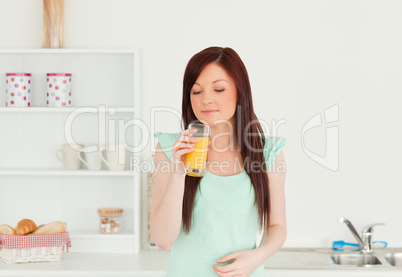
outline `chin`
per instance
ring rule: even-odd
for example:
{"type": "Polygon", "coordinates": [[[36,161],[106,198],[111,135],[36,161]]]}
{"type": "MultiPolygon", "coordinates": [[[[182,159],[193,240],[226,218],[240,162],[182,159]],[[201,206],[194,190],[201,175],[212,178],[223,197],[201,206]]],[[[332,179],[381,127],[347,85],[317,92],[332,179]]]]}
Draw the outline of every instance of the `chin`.
{"type": "Polygon", "coordinates": [[[211,116],[207,116],[207,117],[202,114],[200,115],[202,116],[196,116],[198,120],[202,121],[200,122],[205,122],[210,126],[214,126],[218,124],[226,122],[230,122],[230,119],[222,118],[211,116]]]}

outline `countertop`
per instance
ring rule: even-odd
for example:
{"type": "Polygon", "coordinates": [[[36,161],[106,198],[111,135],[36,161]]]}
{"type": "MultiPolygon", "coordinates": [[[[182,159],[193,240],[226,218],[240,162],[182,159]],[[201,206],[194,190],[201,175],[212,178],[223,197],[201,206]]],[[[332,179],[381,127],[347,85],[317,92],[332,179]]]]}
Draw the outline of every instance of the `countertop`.
{"type": "MultiPolygon", "coordinates": [[[[11,264],[0,262],[0,276],[111,276],[115,277],[120,276],[163,277],[168,263],[169,252],[156,249],[150,250],[141,250],[139,254],[93,254],[63,253],[62,261],[39,263],[11,264]]],[[[374,254],[379,258],[383,265],[366,268],[351,266],[343,266],[334,264],[330,256],[331,254],[338,253],[342,254],[342,252],[335,252],[330,249],[308,248],[282,248],[264,264],[269,276],[303,276],[295,274],[301,271],[305,273],[309,269],[309,276],[321,276],[325,270],[325,276],[336,276],[340,269],[355,274],[349,276],[402,276],[402,267],[391,266],[382,256],[387,252],[402,252],[402,248],[386,248],[383,250],[375,250],[374,254]]]]}

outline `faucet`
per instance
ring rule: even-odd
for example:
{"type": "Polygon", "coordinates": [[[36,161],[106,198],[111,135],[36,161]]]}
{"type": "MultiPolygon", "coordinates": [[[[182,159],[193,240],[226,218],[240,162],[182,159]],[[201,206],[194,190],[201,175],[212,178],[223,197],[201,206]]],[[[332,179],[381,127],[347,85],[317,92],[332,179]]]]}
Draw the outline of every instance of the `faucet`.
{"type": "Polygon", "coordinates": [[[372,247],[372,241],[373,227],[375,226],[382,225],[386,225],[383,223],[377,223],[369,225],[363,228],[362,233],[362,238],[361,238],[352,224],[349,220],[343,217],[339,217],[338,219],[340,223],[345,223],[348,227],[357,241],[360,247],[361,253],[365,254],[366,253],[371,253],[373,252],[372,247]]]}

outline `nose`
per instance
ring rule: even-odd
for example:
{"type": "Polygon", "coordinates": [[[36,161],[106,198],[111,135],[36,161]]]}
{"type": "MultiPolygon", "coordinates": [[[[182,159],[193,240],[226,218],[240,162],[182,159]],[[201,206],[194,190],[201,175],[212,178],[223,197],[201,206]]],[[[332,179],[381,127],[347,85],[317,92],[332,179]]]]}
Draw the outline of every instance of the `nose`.
{"type": "Polygon", "coordinates": [[[213,102],[214,100],[213,93],[206,91],[204,92],[206,93],[203,93],[202,103],[205,104],[209,104],[213,102]]]}

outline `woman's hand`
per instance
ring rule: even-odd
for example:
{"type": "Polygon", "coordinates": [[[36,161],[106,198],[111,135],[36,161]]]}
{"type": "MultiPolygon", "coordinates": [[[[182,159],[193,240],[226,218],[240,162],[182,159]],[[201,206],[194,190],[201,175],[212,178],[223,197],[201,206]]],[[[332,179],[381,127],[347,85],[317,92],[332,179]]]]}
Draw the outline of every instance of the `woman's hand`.
{"type": "Polygon", "coordinates": [[[256,258],[257,253],[254,248],[254,250],[250,250],[240,251],[234,252],[222,258],[217,260],[218,263],[225,263],[231,260],[234,260],[234,262],[230,264],[222,266],[216,265],[214,263],[213,267],[214,271],[219,275],[217,276],[226,277],[247,277],[251,275],[260,265],[257,256],[256,258]]]}
{"type": "Polygon", "coordinates": [[[176,165],[178,165],[179,174],[184,174],[186,166],[185,165],[186,154],[190,152],[192,152],[196,142],[200,141],[199,140],[198,138],[189,136],[190,134],[194,134],[198,131],[195,129],[188,129],[184,131],[183,131],[175,142],[173,146],[172,154],[173,160],[176,165]]]}

